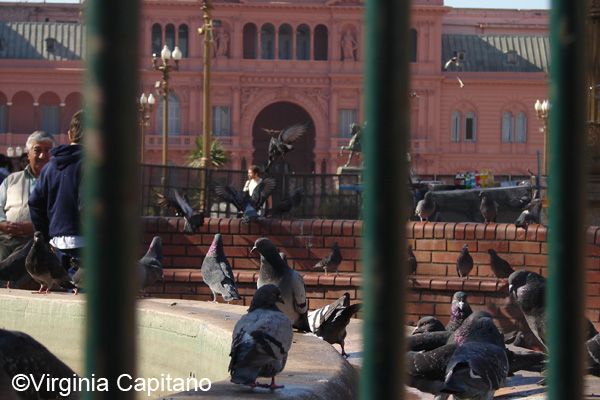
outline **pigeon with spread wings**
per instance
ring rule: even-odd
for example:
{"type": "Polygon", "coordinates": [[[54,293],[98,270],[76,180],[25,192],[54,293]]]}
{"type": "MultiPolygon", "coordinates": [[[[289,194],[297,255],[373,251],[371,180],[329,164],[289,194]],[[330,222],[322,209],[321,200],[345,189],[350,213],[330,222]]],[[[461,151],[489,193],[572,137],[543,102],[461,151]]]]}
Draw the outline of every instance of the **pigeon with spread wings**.
{"type": "Polygon", "coordinates": [[[224,185],[213,185],[213,189],[219,198],[235,206],[237,210],[244,213],[242,223],[246,224],[246,223],[259,217],[258,212],[263,206],[276,187],[276,180],[273,178],[265,178],[257,185],[253,192],[252,196],[249,196],[247,192],[241,192],[237,190],[232,186],[224,185]]]}
{"type": "Polygon", "coordinates": [[[272,136],[270,140],[268,151],[268,162],[264,172],[268,172],[271,164],[281,158],[287,153],[294,150],[292,144],[301,138],[312,124],[311,120],[303,123],[297,124],[287,127],[281,131],[278,131],[260,128],[272,136]]]}

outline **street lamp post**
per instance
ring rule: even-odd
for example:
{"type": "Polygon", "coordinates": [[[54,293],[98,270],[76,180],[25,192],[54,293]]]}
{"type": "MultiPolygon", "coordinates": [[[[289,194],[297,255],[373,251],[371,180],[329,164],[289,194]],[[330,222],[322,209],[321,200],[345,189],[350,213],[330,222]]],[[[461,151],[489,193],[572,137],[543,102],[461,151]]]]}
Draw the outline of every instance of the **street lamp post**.
{"type": "Polygon", "coordinates": [[[550,103],[546,100],[541,101],[537,100],[534,106],[536,113],[538,119],[543,119],[544,145],[544,151],[543,174],[548,175],[549,170],[548,166],[549,154],[548,126],[548,122],[550,107],[550,103]]]}
{"type": "Polygon", "coordinates": [[[155,99],[153,94],[151,94],[147,97],[145,93],[143,93],[140,98],[140,106],[138,110],[140,114],[141,136],[141,163],[144,164],[145,146],[145,127],[150,125],[148,121],[153,110],[153,107],[155,103],[155,99]]]}

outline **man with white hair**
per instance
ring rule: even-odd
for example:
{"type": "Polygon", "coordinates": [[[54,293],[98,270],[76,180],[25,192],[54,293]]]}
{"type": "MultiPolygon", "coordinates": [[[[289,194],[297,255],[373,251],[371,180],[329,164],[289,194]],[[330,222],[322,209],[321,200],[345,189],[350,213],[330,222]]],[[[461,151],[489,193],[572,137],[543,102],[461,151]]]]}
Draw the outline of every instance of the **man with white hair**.
{"type": "Polygon", "coordinates": [[[30,164],[23,170],[9,175],[0,186],[0,261],[22,248],[33,237],[34,229],[31,219],[28,203],[29,197],[33,191],[42,169],[48,162],[51,156],[49,152],[55,145],[55,140],[52,135],[43,131],[35,131],[27,139],[26,148],[30,164]]]}

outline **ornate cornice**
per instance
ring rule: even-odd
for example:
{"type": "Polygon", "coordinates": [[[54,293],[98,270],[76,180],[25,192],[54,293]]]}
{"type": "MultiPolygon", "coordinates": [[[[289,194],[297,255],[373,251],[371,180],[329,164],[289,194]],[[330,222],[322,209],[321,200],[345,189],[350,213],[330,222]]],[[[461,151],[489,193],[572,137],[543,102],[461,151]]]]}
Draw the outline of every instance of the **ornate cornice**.
{"type": "Polygon", "coordinates": [[[315,77],[279,76],[268,75],[264,76],[242,76],[239,82],[243,85],[254,85],[277,86],[304,86],[308,85],[317,86],[328,86],[332,83],[329,77],[315,77]]]}

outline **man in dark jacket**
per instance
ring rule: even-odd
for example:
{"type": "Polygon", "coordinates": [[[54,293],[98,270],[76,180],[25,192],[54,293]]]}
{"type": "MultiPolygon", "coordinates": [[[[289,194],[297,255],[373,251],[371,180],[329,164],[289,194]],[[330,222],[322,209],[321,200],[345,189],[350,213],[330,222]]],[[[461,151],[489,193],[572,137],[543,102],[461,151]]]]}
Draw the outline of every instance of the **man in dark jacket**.
{"type": "Polygon", "coordinates": [[[29,207],[32,221],[36,231],[41,231],[45,238],[54,248],[66,268],[71,257],[80,257],[84,243],[81,234],[81,212],[83,204],[82,181],[82,166],[84,150],[82,144],[84,111],[80,110],[73,116],[68,133],[71,145],[60,145],[50,151],[52,157],[42,170],[35,188],[29,199],[29,207]]]}

